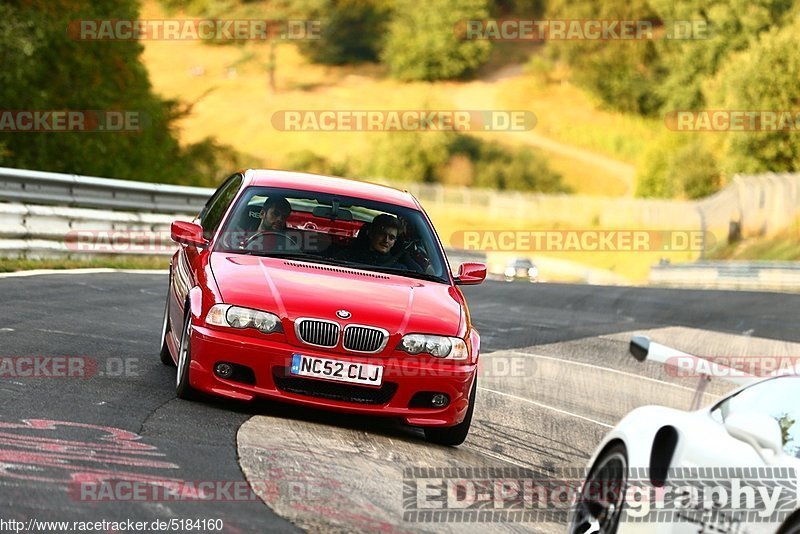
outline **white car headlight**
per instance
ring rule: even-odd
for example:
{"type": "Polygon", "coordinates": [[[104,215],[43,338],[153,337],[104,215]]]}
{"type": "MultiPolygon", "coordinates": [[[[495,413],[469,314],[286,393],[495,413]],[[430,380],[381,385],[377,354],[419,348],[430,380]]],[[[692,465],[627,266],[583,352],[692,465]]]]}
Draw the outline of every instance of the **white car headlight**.
{"type": "Polygon", "coordinates": [[[516,273],[516,269],[512,267],[507,267],[504,272],[505,276],[510,277],[514,277],[516,273]]]}
{"type": "Polygon", "coordinates": [[[208,324],[239,329],[254,328],[265,334],[282,331],[280,320],[278,316],[268,312],[224,304],[217,304],[210,309],[205,320],[208,324]]]}
{"type": "Polygon", "coordinates": [[[417,334],[410,334],[403,337],[398,345],[398,349],[410,354],[414,355],[422,353],[427,353],[438,358],[445,358],[455,360],[467,360],[468,354],[466,344],[463,339],[452,337],[417,334]]]}

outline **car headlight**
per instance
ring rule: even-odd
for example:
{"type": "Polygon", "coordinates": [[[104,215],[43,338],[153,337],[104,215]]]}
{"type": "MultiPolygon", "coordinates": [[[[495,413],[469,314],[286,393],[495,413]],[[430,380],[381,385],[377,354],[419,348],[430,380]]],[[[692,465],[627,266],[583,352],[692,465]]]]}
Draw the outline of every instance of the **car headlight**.
{"type": "Polygon", "coordinates": [[[239,329],[254,328],[266,334],[282,331],[280,320],[278,316],[268,312],[224,304],[217,304],[210,309],[205,320],[208,324],[239,329]]]}
{"type": "Polygon", "coordinates": [[[409,334],[402,338],[397,348],[409,354],[414,355],[422,353],[426,353],[438,358],[445,358],[455,360],[464,360],[468,359],[468,354],[466,343],[460,338],[433,335],[413,334],[409,334]]]}
{"type": "Polygon", "coordinates": [[[538,268],[534,266],[528,269],[528,276],[532,278],[534,278],[538,276],[538,268]]]}
{"type": "Polygon", "coordinates": [[[514,277],[516,273],[516,269],[512,267],[508,267],[507,269],[506,267],[504,274],[508,277],[514,277]]]}

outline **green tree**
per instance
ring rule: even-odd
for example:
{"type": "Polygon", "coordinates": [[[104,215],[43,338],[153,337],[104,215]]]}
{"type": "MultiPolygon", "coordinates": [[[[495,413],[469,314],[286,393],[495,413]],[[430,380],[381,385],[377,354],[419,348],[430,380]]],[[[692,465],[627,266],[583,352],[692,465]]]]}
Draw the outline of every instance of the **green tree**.
{"type": "MultiPolygon", "coordinates": [[[[661,69],[655,43],[648,40],[602,40],[581,39],[561,41],[550,41],[547,46],[547,54],[572,66],[572,77],[577,84],[592,91],[610,108],[640,114],[654,114],[660,109],[662,102],[656,91],[660,79],[661,69]]],[[[547,5],[546,18],[557,20],[657,20],[659,16],[647,0],[612,0],[601,2],[590,0],[553,0],[547,5]]]]}
{"type": "MultiPolygon", "coordinates": [[[[774,29],[762,35],[756,44],[745,51],[730,58],[719,74],[717,83],[713,85],[716,105],[724,109],[741,110],[788,111],[796,110],[798,106],[797,81],[800,77],[800,17],[794,23],[779,30],[774,29]]],[[[728,133],[725,150],[724,165],[726,174],[795,171],[800,169],[800,132],[794,127],[784,130],[776,130],[733,132],[728,133]]],[[[792,121],[797,111],[792,111],[792,121]]]]}
{"type": "MultiPolygon", "coordinates": [[[[782,441],[782,445],[785,447],[794,441],[791,435],[792,429],[796,422],[788,413],[784,413],[778,420],[779,425],[781,430],[782,441]]],[[[798,448],[798,444],[793,444],[793,448],[796,452],[798,448]]]]}
{"type": "Polygon", "coordinates": [[[357,174],[362,177],[371,177],[410,182],[426,182],[431,183],[439,181],[439,172],[447,163],[450,155],[449,151],[450,135],[439,132],[393,132],[381,137],[375,144],[368,157],[357,174]]]}
{"type": "Polygon", "coordinates": [[[659,17],[666,21],[700,21],[706,25],[707,36],[698,35],[696,39],[673,40],[663,39],[657,42],[660,64],[670,67],[664,72],[663,82],[655,87],[659,97],[663,102],[663,111],[703,108],[708,103],[703,86],[709,78],[715,75],[731,54],[748,48],[762,32],[783,24],[792,5],[792,0],[697,0],[689,2],[674,2],[670,0],[650,0],[659,17]]]}
{"type": "Polygon", "coordinates": [[[459,78],[472,72],[487,60],[492,44],[486,40],[462,40],[458,33],[458,24],[464,21],[488,19],[489,14],[486,0],[429,0],[423,3],[410,0],[397,0],[393,16],[388,29],[389,33],[382,57],[392,76],[402,80],[434,80],[459,78]]]}
{"type": "Polygon", "coordinates": [[[311,150],[304,150],[290,153],[284,159],[284,168],[288,170],[306,172],[325,175],[346,176],[349,174],[349,167],[347,161],[339,162],[334,162],[323,156],[316,153],[311,150]]]}
{"type": "Polygon", "coordinates": [[[71,38],[67,31],[69,23],[83,19],[137,19],[138,3],[134,0],[99,0],[89,3],[78,0],[63,0],[55,4],[47,0],[10,0],[0,6],[0,51],[3,67],[0,71],[0,101],[7,110],[74,110],[125,111],[138,113],[141,133],[85,132],[2,132],[0,142],[6,149],[4,165],[27,168],[150,181],[163,181],[211,185],[216,181],[217,166],[229,161],[233,154],[210,139],[183,150],[173,132],[173,122],[187,110],[175,101],[164,101],[153,94],[146,71],[140,60],[142,45],[134,41],[83,41],[71,38]],[[217,160],[219,150],[224,161],[217,160]]]}
{"type": "MultiPolygon", "coordinates": [[[[550,168],[545,160],[537,153],[528,147],[514,148],[509,148],[495,141],[487,142],[482,140],[478,145],[477,153],[473,155],[474,171],[473,185],[501,190],[536,191],[546,193],[562,193],[570,190],[561,182],[561,176],[550,168]]],[[[457,154],[459,150],[452,151],[457,154]]]]}
{"type": "Polygon", "coordinates": [[[544,192],[569,192],[562,182],[561,176],[550,168],[545,159],[532,149],[526,147],[511,148],[494,141],[485,141],[477,137],[453,132],[404,132],[390,135],[378,142],[358,174],[365,178],[375,177],[410,182],[445,183],[460,183],[469,182],[471,186],[505,190],[537,191],[544,192]],[[458,170],[471,173],[470,180],[462,180],[451,174],[458,170]],[[469,165],[464,165],[464,158],[469,161],[469,165]]]}
{"type": "Polygon", "coordinates": [[[337,65],[379,60],[387,25],[392,11],[386,1],[378,0],[306,0],[300,7],[305,19],[321,21],[320,39],[308,40],[300,43],[300,49],[308,58],[317,63],[337,65]]]}
{"type": "Polygon", "coordinates": [[[704,197],[716,192],[721,187],[721,175],[718,161],[705,143],[704,133],[680,132],[667,132],[657,139],[643,156],[637,177],[637,197],[674,198],[679,197],[693,199],[704,197]]]}

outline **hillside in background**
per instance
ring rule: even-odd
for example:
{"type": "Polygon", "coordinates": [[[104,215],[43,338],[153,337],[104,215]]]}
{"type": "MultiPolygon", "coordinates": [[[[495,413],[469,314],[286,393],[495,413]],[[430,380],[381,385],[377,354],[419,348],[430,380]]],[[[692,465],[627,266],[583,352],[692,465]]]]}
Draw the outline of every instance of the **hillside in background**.
{"type": "Polygon", "coordinates": [[[9,0],[0,7],[0,45],[4,60],[0,97],[7,109],[133,110],[146,120],[136,135],[34,135],[0,131],[0,165],[197,185],[215,185],[229,169],[240,166],[269,166],[406,182],[416,181],[508,190],[686,199],[703,197],[722,188],[735,173],[790,172],[800,167],[800,120],[796,120],[796,80],[800,78],[799,9],[796,0],[687,0],[677,4],[663,0],[576,0],[392,0],[99,0],[90,4],[81,1],[9,0]],[[282,131],[273,121],[282,110],[453,110],[525,112],[536,116],[536,126],[519,131],[420,132],[282,131]],[[66,30],[80,20],[179,19],[318,21],[319,39],[217,40],[80,40],[66,30]],[[514,42],[465,37],[464,22],[506,20],[648,22],[653,35],[642,39],[559,38],[548,33],[546,40],[514,42]],[[776,127],[769,117],[751,121],[749,127],[706,131],[700,126],[676,127],[675,114],[710,110],[787,113],[776,127]]]}

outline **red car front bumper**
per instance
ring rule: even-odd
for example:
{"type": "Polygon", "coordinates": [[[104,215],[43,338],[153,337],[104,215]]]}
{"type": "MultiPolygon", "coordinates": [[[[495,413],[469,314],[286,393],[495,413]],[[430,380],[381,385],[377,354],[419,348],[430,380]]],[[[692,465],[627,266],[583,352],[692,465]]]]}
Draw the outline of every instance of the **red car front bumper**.
{"type": "Polygon", "coordinates": [[[298,347],[288,344],[281,335],[266,336],[262,339],[251,335],[194,326],[191,338],[190,384],[196,389],[209,394],[241,400],[249,400],[260,397],[342,412],[403,418],[407,424],[417,426],[453,426],[463,421],[469,404],[469,395],[478,365],[441,360],[430,357],[411,357],[401,352],[393,351],[390,356],[362,355],[323,351],[311,346],[298,347]],[[300,378],[289,375],[288,369],[293,353],[344,361],[384,365],[383,385],[381,389],[314,378],[300,378]],[[226,362],[251,369],[255,379],[249,383],[221,378],[213,372],[217,362],[226,362]],[[447,394],[450,403],[442,409],[419,405],[429,392],[447,394]]]}

